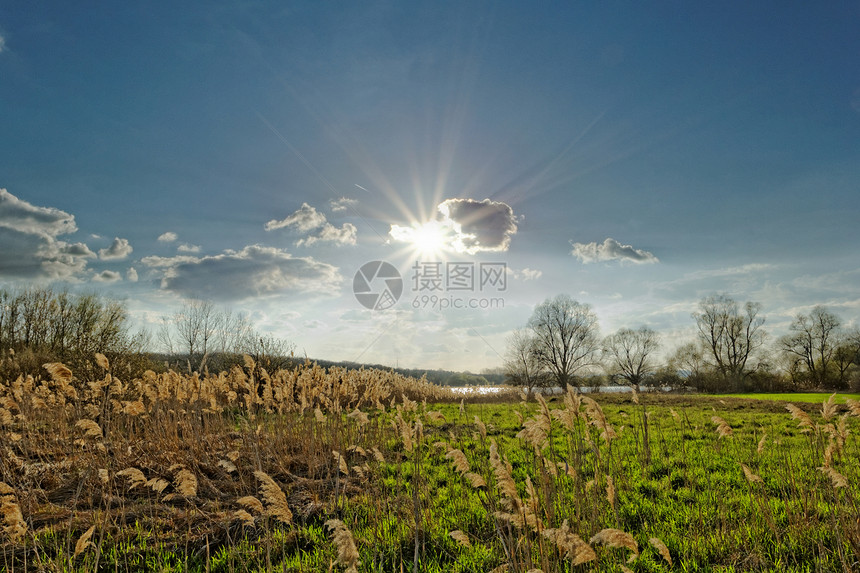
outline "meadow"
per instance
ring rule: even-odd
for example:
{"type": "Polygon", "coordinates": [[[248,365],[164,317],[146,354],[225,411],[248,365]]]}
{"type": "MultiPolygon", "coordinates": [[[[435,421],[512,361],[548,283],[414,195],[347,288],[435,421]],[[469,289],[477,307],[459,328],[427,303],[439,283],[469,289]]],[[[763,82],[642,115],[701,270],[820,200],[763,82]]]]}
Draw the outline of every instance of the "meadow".
{"type": "Polygon", "coordinates": [[[247,357],[245,367],[217,374],[146,373],[141,379],[123,380],[113,375],[107,358],[96,356],[102,376],[81,381],[63,364],[47,364],[45,377],[0,382],[0,569],[7,571],[491,571],[495,572],[632,571],[855,571],[860,569],[858,401],[829,399],[819,404],[691,395],[580,395],[574,392],[525,403],[515,393],[462,400],[447,389],[389,372],[306,366],[269,373],[247,357]]]}

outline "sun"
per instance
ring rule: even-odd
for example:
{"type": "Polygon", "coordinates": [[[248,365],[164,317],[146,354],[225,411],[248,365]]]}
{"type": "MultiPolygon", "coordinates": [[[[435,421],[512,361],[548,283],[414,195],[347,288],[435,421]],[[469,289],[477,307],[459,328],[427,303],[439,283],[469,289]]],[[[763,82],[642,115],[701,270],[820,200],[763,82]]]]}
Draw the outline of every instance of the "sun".
{"type": "Polygon", "coordinates": [[[424,254],[435,254],[445,250],[448,243],[449,230],[445,227],[436,221],[428,221],[415,227],[411,241],[414,248],[417,252],[424,254]]]}
{"type": "Polygon", "coordinates": [[[447,251],[451,250],[452,232],[450,227],[438,221],[433,220],[422,223],[415,222],[409,227],[393,225],[389,234],[396,240],[407,244],[416,255],[427,257],[441,257],[447,251]]]}

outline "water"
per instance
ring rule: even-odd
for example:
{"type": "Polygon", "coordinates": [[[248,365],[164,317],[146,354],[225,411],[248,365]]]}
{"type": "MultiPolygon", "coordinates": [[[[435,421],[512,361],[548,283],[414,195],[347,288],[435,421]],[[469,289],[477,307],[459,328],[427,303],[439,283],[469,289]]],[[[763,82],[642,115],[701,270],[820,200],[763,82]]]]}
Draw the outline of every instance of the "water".
{"type": "MultiPolygon", "coordinates": [[[[512,386],[469,386],[465,387],[450,387],[454,393],[466,395],[474,394],[483,395],[489,395],[520,390],[525,393],[525,388],[519,388],[512,386]]],[[[580,387],[580,392],[587,393],[624,393],[633,391],[631,386],[616,386],[580,387]]],[[[642,393],[658,392],[669,392],[674,389],[665,385],[664,387],[640,387],[642,393]]],[[[542,389],[544,394],[561,394],[565,392],[559,387],[542,389]]]]}

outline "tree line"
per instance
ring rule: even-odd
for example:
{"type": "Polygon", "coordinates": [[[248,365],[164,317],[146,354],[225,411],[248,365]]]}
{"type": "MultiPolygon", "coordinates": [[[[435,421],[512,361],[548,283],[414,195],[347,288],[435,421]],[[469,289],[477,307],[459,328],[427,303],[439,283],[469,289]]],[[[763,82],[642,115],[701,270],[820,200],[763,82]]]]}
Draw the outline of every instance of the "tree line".
{"type": "Polygon", "coordinates": [[[18,291],[0,289],[0,374],[7,378],[13,378],[20,374],[39,374],[43,363],[58,361],[83,374],[90,371],[95,353],[101,353],[110,358],[115,367],[123,371],[139,370],[149,341],[146,332],[131,333],[127,309],[122,302],[104,298],[96,294],[72,294],[66,291],[56,292],[49,288],[31,288],[18,291]]]}
{"type": "Polygon", "coordinates": [[[35,287],[17,291],[0,289],[0,376],[11,380],[20,375],[40,375],[44,363],[63,362],[81,379],[95,373],[93,360],[96,353],[105,354],[117,375],[130,378],[141,375],[145,369],[160,371],[170,368],[192,372],[208,368],[214,371],[228,370],[233,364],[243,364],[243,355],[250,355],[257,365],[271,371],[289,364],[295,347],[289,342],[257,330],[247,316],[218,309],[209,301],[188,300],[174,313],[164,317],[155,338],[146,330],[133,331],[126,303],[94,293],[77,294],[35,287]]]}
{"type": "Polygon", "coordinates": [[[589,306],[562,294],[548,299],[536,307],[526,327],[515,331],[508,340],[505,364],[506,379],[510,383],[524,387],[530,396],[536,387],[593,385],[607,381],[625,383],[638,389],[642,384],[679,387],[690,386],[706,392],[734,391],[831,390],[860,389],[860,330],[843,328],[841,319],[823,306],[817,306],[808,314],[799,314],[793,320],[787,333],[770,344],[759,302],[739,303],[724,293],[703,298],[691,317],[696,327],[696,337],[659,361],[657,354],[661,347],[659,334],[646,326],[636,329],[622,328],[606,337],[600,337],[597,317],[589,306]]]}
{"type": "Polygon", "coordinates": [[[281,338],[258,331],[246,314],[235,314],[230,309],[219,309],[210,301],[199,299],[189,299],[173,314],[163,317],[157,333],[157,339],[161,350],[172,358],[176,369],[192,372],[207,369],[216,372],[229,369],[234,363],[241,362],[243,354],[252,357],[257,365],[269,371],[290,367],[296,345],[281,338]]]}

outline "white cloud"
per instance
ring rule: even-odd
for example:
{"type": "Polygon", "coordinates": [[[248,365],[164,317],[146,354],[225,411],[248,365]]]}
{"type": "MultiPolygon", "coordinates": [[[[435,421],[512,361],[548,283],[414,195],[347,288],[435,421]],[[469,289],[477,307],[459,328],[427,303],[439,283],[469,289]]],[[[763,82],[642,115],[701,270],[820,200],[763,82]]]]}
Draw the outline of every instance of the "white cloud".
{"type": "Polygon", "coordinates": [[[350,223],[346,223],[340,228],[334,226],[327,222],[318,232],[298,241],[297,245],[310,246],[318,242],[329,242],[340,246],[347,245],[355,245],[357,230],[355,226],[350,223]]]}
{"type": "Polygon", "coordinates": [[[177,240],[178,236],[175,232],[168,231],[160,235],[157,239],[160,242],[165,243],[169,243],[173,242],[177,240]]]}
{"type": "Polygon", "coordinates": [[[134,267],[130,267],[126,273],[126,277],[128,281],[133,283],[138,282],[139,277],[137,272],[135,268],[134,267]]]}
{"type": "MultiPolygon", "coordinates": [[[[269,231],[286,227],[290,227],[302,233],[314,232],[296,242],[296,246],[310,246],[316,243],[332,243],[339,246],[356,245],[356,227],[350,223],[346,223],[341,227],[337,227],[328,222],[326,216],[304,202],[301,208],[281,221],[273,220],[267,222],[264,228],[269,231]]],[[[331,202],[334,211],[334,204],[346,200],[345,198],[340,200],[331,202]]]]}
{"type": "Polygon", "coordinates": [[[99,250],[99,258],[103,260],[120,260],[125,259],[134,250],[127,239],[115,237],[112,243],[108,248],[99,250]]]}
{"type": "Polygon", "coordinates": [[[146,257],[142,259],[143,264],[161,273],[160,288],[184,296],[193,296],[228,301],[232,301],[267,295],[292,295],[310,293],[331,296],[338,294],[343,278],[336,267],[309,257],[295,257],[280,249],[255,245],[245,247],[240,251],[229,250],[219,255],[198,257],[186,255],[178,255],[174,257],[146,257]]]}
{"type": "Polygon", "coordinates": [[[118,272],[107,270],[100,272],[93,276],[93,280],[97,282],[101,282],[110,283],[120,281],[122,280],[121,274],[118,272]]]}
{"type": "Polygon", "coordinates": [[[329,202],[331,210],[334,212],[339,212],[346,211],[350,207],[354,206],[358,204],[357,200],[345,197],[341,197],[340,199],[332,200],[329,202]]]}
{"type": "Polygon", "coordinates": [[[483,251],[506,251],[509,247],[511,236],[517,232],[516,218],[511,207],[505,203],[486,199],[479,201],[472,199],[447,199],[437,206],[445,221],[449,222],[455,233],[452,245],[456,251],[472,254],[483,251]]]}
{"type": "Polygon", "coordinates": [[[38,207],[16,197],[4,189],[0,189],[0,276],[4,276],[30,279],[44,277],[54,279],[78,279],[87,268],[87,260],[96,256],[85,243],[68,243],[58,239],[59,235],[74,233],[77,229],[73,215],[52,207],[38,207]]]}
{"type": "Polygon", "coordinates": [[[196,253],[200,252],[201,248],[200,246],[186,243],[182,243],[177,247],[177,251],[181,253],[196,253]]]}
{"type": "Polygon", "coordinates": [[[535,280],[539,279],[542,275],[542,271],[526,268],[525,268],[520,271],[516,271],[512,269],[512,271],[514,278],[523,280],[524,281],[535,280]]]}
{"type": "Polygon", "coordinates": [[[4,37],[0,35],[0,53],[2,53],[5,49],[5,45],[6,45],[4,37]]]}
{"type": "Polygon", "coordinates": [[[276,220],[271,220],[266,223],[264,227],[266,231],[270,231],[286,227],[292,227],[303,233],[323,226],[326,222],[325,216],[307,203],[303,203],[300,209],[280,221],[276,220]]]}
{"type": "Polygon", "coordinates": [[[656,263],[659,262],[658,258],[651,253],[640,249],[636,249],[630,245],[624,245],[612,238],[608,238],[601,244],[595,242],[589,243],[572,243],[572,248],[571,255],[579,259],[586,264],[595,262],[612,261],[617,260],[623,262],[627,261],[638,264],[656,263]]]}

